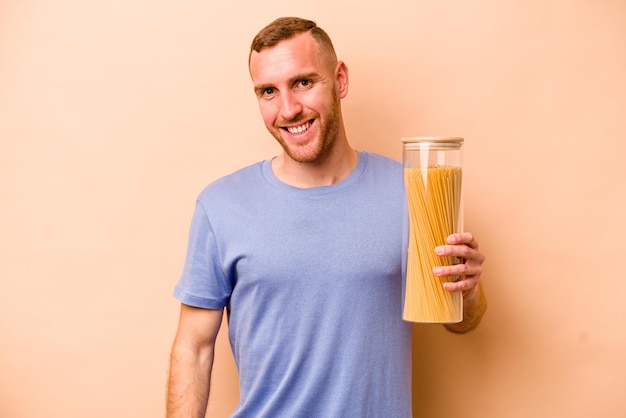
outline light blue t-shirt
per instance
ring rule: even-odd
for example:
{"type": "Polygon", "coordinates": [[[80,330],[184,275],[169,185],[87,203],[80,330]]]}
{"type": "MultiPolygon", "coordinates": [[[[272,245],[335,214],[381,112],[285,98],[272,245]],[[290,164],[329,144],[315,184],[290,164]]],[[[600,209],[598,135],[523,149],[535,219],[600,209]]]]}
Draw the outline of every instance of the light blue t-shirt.
{"type": "Polygon", "coordinates": [[[257,163],[215,181],[199,195],[191,227],[187,260],[174,294],[183,304],[212,309],[228,308],[229,337],[240,378],[240,401],[232,417],[398,418],[411,416],[411,325],[402,319],[403,236],[406,216],[401,164],[385,157],[359,152],[358,165],[348,177],[335,185],[301,189],[281,183],[272,173],[270,160],[257,163]]]}

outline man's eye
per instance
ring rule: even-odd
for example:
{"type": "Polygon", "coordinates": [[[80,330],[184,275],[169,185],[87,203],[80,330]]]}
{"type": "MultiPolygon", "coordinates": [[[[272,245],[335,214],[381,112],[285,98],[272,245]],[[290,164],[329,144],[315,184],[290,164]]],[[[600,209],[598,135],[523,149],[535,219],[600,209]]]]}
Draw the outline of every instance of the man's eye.
{"type": "Polygon", "coordinates": [[[310,81],[308,80],[300,80],[299,84],[303,87],[308,87],[306,86],[310,85],[310,81]]]}
{"type": "Polygon", "coordinates": [[[263,88],[262,94],[265,96],[270,95],[274,93],[274,89],[272,88],[265,88],[264,90],[263,88]]]}

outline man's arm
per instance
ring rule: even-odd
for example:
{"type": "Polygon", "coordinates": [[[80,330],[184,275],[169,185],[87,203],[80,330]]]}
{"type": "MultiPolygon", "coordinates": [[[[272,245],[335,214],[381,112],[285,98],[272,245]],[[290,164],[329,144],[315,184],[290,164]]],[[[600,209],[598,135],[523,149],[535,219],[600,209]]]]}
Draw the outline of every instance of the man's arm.
{"type": "Polygon", "coordinates": [[[181,308],[178,329],[173,345],[170,358],[170,365],[167,394],[167,418],[187,418],[204,417],[209,395],[211,373],[213,364],[215,343],[222,319],[223,310],[214,310],[195,308],[181,303],[181,308]]]}
{"type": "Polygon", "coordinates": [[[463,318],[462,322],[451,324],[445,324],[446,329],[451,332],[459,334],[463,334],[473,330],[478,326],[487,308],[487,300],[482,287],[479,282],[471,291],[471,297],[464,294],[463,307],[463,318]]]}
{"type": "Polygon", "coordinates": [[[482,287],[479,282],[485,257],[479,249],[478,243],[470,232],[451,234],[447,239],[448,245],[437,247],[434,251],[441,256],[454,256],[466,260],[461,264],[437,268],[432,272],[438,276],[458,276],[460,280],[453,282],[446,282],[443,287],[448,291],[463,291],[463,321],[455,324],[446,324],[446,329],[455,333],[466,333],[476,328],[480,322],[487,308],[487,301],[482,287]]]}

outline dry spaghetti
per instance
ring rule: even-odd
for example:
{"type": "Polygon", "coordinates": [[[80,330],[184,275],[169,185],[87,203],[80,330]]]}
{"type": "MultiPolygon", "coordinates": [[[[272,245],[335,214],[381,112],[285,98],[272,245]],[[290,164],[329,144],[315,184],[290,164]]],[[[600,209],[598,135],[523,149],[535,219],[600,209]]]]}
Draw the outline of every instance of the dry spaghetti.
{"type": "Polygon", "coordinates": [[[462,170],[460,167],[446,166],[428,166],[430,167],[404,168],[404,175],[408,207],[410,232],[409,238],[405,295],[403,319],[414,322],[449,323],[460,322],[463,316],[461,292],[451,292],[443,289],[443,282],[455,279],[452,277],[437,277],[432,272],[434,267],[455,264],[455,257],[439,256],[434,253],[435,247],[446,243],[447,236],[458,231],[459,211],[460,211],[462,170]]]}

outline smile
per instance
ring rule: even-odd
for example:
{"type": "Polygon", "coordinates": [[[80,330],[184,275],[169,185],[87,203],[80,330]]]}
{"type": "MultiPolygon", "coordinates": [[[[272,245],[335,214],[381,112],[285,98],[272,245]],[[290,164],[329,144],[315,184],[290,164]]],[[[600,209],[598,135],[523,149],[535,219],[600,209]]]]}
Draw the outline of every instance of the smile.
{"type": "Polygon", "coordinates": [[[298,126],[287,127],[283,128],[286,129],[289,133],[294,134],[301,134],[305,132],[311,127],[312,123],[311,121],[308,121],[303,124],[298,126]]]}

